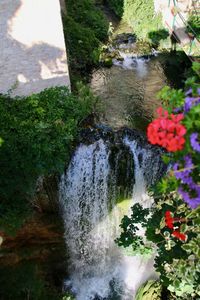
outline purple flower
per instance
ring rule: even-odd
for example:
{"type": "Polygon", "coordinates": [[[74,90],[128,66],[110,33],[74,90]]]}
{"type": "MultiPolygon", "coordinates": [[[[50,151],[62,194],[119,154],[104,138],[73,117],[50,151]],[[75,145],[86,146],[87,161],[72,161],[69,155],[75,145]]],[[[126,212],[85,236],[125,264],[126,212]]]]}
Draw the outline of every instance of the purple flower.
{"type": "Polygon", "coordinates": [[[200,143],[198,141],[198,133],[192,133],[190,136],[190,142],[193,149],[195,151],[200,153],[200,143]]]}
{"type": "Polygon", "coordinates": [[[189,90],[185,92],[186,97],[187,96],[191,94],[192,94],[192,88],[189,89],[189,90]]]}
{"type": "Polygon", "coordinates": [[[179,168],[179,164],[177,163],[174,164],[173,168],[176,179],[181,180],[181,183],[191,185],[193,184],[192,178],[189,176],[192,171],[193,167],[193,165],[191,157],[188,155],[184,157],[185,164],[184,165],[183,170],[179,171],[178,168],[179,168]]]}
{"type": "Polygon", "coordinates": [[[172,112],[179,113],[183,110],[183,107],[178,107],[172,110],[174,111],[172,112]]]}
{"type": "Polygon", "coordinates": [[[194,182],[192,177],[190,176],[192,171],[193,167],[192,159],[190,155],[188,155],[184,157],[184,159],[185,163],[182,170],[179,170],[179,164],[177,163],[174,164],[173,168],[176,179],[180,180],[181,182],[181,184],[178,190],[179,194],[181,195],[183,199],[190,207],[194,209],[195,208],[199,205],[200,205],[200,186],[194,182]],[[186,185],[190,191],[194,191],[195,192],[197,196],[192,198],[190,196],[189,192],[187,192],[183,189],[183,185],[186,185]]]}
{"type": "MultiPolygon", "coordinates": [[[[198,105],[200,102],[200,97],[192,97],[188,96],[185,98],[184,111],[187,112],[194,106],[198,105]]],[[[200,90],[199,88],[198,90],[200,90]]],[[[199,91],[198,92],[199,94],[199,91]]]]}
{"type": "Polygon", "coordinates": [[[179,187],[178,191],[179,193],[182,197],[185,202],[193,209],[197,208],[200,204],[200,188],[198,185],[197,187],[197,191],[196,189],[197,195],[197,196],[193,198],[191,198],[188,192],[184,191],[182,187],[179,187]]]}
{"type": "Polygon", "coordinates": [[[184,111],[187,112],[189,111],[194,104],[195,100],[195,98],[193,97],[186,97],[185,100],[184,111]]]}

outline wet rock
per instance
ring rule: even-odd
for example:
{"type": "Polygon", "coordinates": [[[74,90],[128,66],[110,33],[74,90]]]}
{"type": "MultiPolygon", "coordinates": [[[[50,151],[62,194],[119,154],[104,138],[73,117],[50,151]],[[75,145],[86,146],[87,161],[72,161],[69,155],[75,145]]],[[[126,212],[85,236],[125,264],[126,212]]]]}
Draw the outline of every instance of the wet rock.
{"type": "Polygon", "coordinates": [[[132,33],[120,33],[122,34],[118,34],[113,40],[113,43],[118,45],[121,44],[135,43],[136,41],[136,35],[135,35],[132,33]]]}
{"type": "Polygon", "coordinates": [[[58,176],[56,174],[52,175],[43,177],[40,177],[37,182],[36,191],[34,196],[31,201],[33,207],[39,212],[44,212],[49,213],[57,211],[58,212],[59,203],[58,192],[58,184],[59,180],[58,176]]]}
{"type": "Polygon", "coordinates": [[[112,142],[114,138],[114,133],[111,128],[105,125],[99,124],[95,125],[95,126],[83,129],[80,134],[79,141],[80,143],[87,144],[87,145],[93,143],[98,140],[101,139],[105,140],[109,142],[112,142]]]}
{"type": "Polygon", "coordinates": [[[103,65],[104,67],[108,67],[108,68],[112,66],[113,65],[112,58],[109,57],[105,59],[103,65]]]}
{"type": "Polygon", "coordinates": [[[145,41],[141,40],[137,40],[135,44],[135,51],[139,57],[145,57],[143,56],[150,57],[148,56],[152,54],[152,45],[149,43],[145,41]]]}
{"type": "MultiPolygon", "coordinates": [[[[134,178],[130,174],[126,173],[127,170],[132,173],[134,173],[134,164],[130,150],[130,148],[124,144],[124,139],[127,138],[130,140],[137,142],[137,147],[151,154],[145,158],[146,167],[144,171],[144,176],[148,185],[150,185],[157,180],[166,173],[167,167],[162,161],[161,157],[164,152],[160,147],[148,143],[147,139],[145,134],[137,130],[124,127],[117,131],[112,130],[110,127],[100,124],[98,124],[92,127],[85,129],[81,132],[80,139],[80,143],[88,145],[102,139],[106,142],[108,146],[110,151],[110,155],[109,160],[111,167],[114,170],[117,160],[118,162],[118,168],[116,177],[118,181],[117,186],[128,196],[130,191],[132,191],[132,187],[134,183],[134,178]],[[156,176],[152,175],[152,167],[155,162],[157,169],[156,176]],[[129,181],[131,177],[133,180],[129,181]],[[158,159],[160,161],[158,164],[158,159]],[[152,153],[154,154],[152,157],[152,153]]],[[[138,156],[140,167],[143,163],[143,152],[141,151],[138,156]]]]}

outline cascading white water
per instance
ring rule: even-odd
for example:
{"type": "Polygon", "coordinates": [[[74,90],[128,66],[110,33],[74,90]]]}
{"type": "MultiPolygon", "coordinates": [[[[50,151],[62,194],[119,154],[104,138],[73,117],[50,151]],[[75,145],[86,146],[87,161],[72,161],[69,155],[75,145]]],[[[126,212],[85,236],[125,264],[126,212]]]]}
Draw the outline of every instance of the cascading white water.
{"type": "MultiPolygon", "coordinates": [[[[80,145],[73,158],[66,173],[62,176],[60,184],[60,200],[62,207],[64,221],[67,250],[69,253],[69,268],[70,278],[66,285],[71,287],[76,296],[76,300],[110,299],[115,300],[132,300],[137,289],[143,282],[154,275],[152,260],[147,260],[136,257],[126,256],[123,250],[116,245],[114,240],[119,234],[119,224],[123,216],[117,206],[109,196],[109,189],[108,180],[111,173],[109,162],[110,151],[104,140],[100,140],[89,146],[84,145],[80,145]]],[[[137,143],[126,138],[124,142],[131,150],[135,164],[135,183],[133,191],[133,200],[141,202],[147,206],[148,198],[146,195],[146,186],[143,174],[145,165],[145,151],[137,147],[137,143]],[[141,165],[138,158],[143,153],[143,162],[141,165]]],[[[116,185],[115,178],[109,181],[116,185]]]]}
{"type": "Polygon", "coordinates": [[[123,61],[120,61],[116,59],[113,59],[113,64],[117,66],[120,66],[125,69],[130,70],[136,70],[138,76],[142,78],[146,76],[148,71],[147,68],[147,64],[149,60],[142,57],[139,57],[135,56],[131,53],[125,53],[121,51],[119,51],[120,56],[123,58],[123,61]]]}

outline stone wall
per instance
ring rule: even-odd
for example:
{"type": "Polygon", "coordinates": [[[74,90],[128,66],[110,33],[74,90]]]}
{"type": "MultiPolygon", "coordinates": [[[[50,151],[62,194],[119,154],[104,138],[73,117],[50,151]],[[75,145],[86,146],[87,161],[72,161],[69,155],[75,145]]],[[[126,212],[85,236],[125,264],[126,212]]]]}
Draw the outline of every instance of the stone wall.
{"type": "Polygon", "coordinates": [[[12,88],[13,95],[25,95],[37,92],[49,87],[64,85],[70,86],[70,82],[67,61],[64,39],[60,4],[59,0],[1,0],[0,3],[0,88],[0,93],[5,93],[12,88]]]}

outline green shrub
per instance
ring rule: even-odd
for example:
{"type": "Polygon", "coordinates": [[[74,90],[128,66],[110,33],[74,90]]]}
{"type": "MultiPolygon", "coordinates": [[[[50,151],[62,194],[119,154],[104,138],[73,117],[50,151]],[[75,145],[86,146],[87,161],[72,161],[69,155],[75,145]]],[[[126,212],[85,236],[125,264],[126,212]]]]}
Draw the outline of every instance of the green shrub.
{"type": "Polygon", "coordinates": [[[101,41],[105,40],[107,37],[108,24],[104,16],[100,10],[95,6],[93,1],[89,0],[67,0],[66,2],[68,15],[72,17],[76,22],[87,28],[90,28],[93,32],[96,38],[100,40],[101,41]]]}
{"type": "Polygon", "coordinates": [[[158,42],[162,39],[167,37],[166,32],[163,27],[162,22],[161,15],[156,15],[154,9],[154,0],[106,0],[111,9],[113,9],[116,14],[132,28],[134,33],[136,34],[139,39],[149,40],[151,41],[153,37],[153,42],[158,42]],[[150,38],[148,34],[151,32],[150,38]]]}
{"type": "Polygon", "coordinates": [[[23,210],[27,211],[26,206],[26,200],[34,191],[37,178],[42,175],[48,175],[55,172],[62,172],[66,163],[69,159],[70,151],[78,130],[79,124],[87,115],[91,113],[95,99],[87,88],[81,86],[79,95],[71,94],[66,87],[59,87],[47,89],[38,94],[34,94],[30,96],[12,99],[9,95],[0,95],[0,135],[3,140],[0,150],[0,194],[1,200],[0,209],[1,215],[5,219],[13,219],[14,223],[18,224],[19,220],[18,216],[23,216],[23,210]]]}
{"type": "Polygon", "coordinates": [[[123,16],[124,8],[124,0],[108,0],[108,2],[107,0],[108,4],[113,11],[115,12],[117,16],[121,17],[123,16]]]}
{"type": "Polygon", "coordinates": [[[99,42],[94,33],[90,28],[84,27],[82,26],[78,23],[72,18],[68,16],[64,16],[64,30],[67,47],[69,55],[69,63],[71,68],[80,71],[86,71],[87,68],[97,63],[94,58],[94,52],[97,47],[98,49],[99,42]]]}
{"type": "Polygon", "coordinates": [[[153,31],[149,32],[148,35],[148,36],[151,41],[152,44],[156,49],[159,45],[161,40],[163,40],[167,39],[169,35],[168,31],[164,29],[159,29],[161,30],[153,31]]]}
{"type": "Polygon", "coordinates": [[[200,16],[198,15],[191,15],[188,20],[187,31],[190,33],[194,34],[197,39],[200,39],[200,16]]]}
{"type": "Polygon", "coordinates": [[[154,4],[153,0],[124,0],[124,11],[123,18],[133,29],[133,30],[138,37],[144,39],[148,39],[148,33],[152,31],[156,31],[161,29],[163,28],[161,18],[160,16],[156,16],[154,10],[154,4]]]}
{"type": "Polygon", "coordinates": [[[66,3],[67,11],[67,15],[64,15],[63,18],[64,32],[66,44],[69,56],[70,67],[73,75],[77,73],[88,73],[92,67],[98,63],[99,55],[99,46],[101,42],[106,40],[108,31],[108,23],[105,18],[101,11],[97,8],[92,0],[67,0],[66,3]]]}

